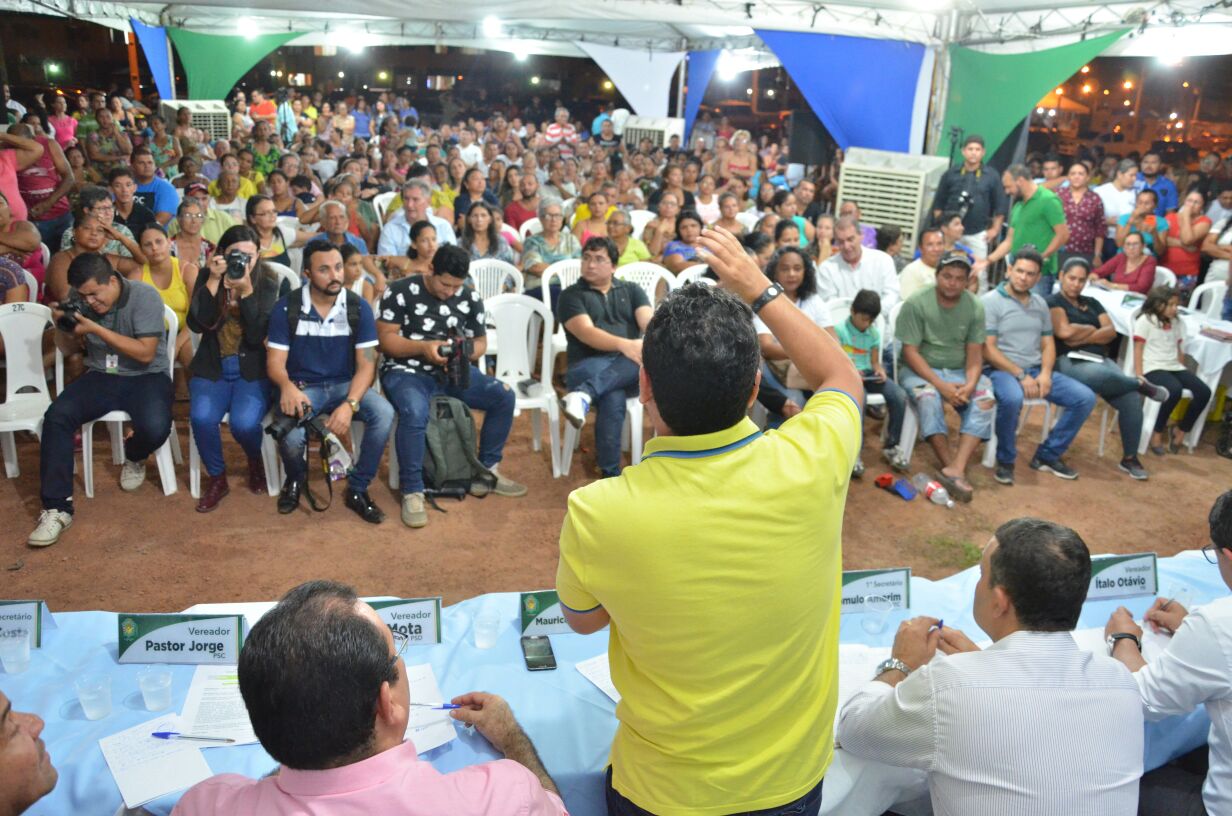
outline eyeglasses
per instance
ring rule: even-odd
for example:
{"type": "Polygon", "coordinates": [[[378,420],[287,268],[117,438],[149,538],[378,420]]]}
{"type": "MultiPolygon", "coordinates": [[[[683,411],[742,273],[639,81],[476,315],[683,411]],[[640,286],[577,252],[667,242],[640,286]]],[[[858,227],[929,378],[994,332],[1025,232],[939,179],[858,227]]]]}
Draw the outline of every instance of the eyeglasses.
{"type": "Polygon", "coordinates": [[[205,216],[201,213],[184,213],[179,217],[183,220],[187,220],[198,221],[203,220],[205,216]]]}
{"type": "Polygon", "coordinates": [[[1211,543],[1202,548],[1202,552],[1207,561],[1213,564],[1217,564],[1217,554],[1215,545],[1211,543]]]}
{"type": "Polygon", "coordinates": [[[551,218],[555,219],[556,218],[563,218],[563,213],[556,213],[548,212],[543,215],[543,219],[551,218]]]}
{"type": "Polygon", "coordinates": [[[390,630],[394,641],[395,651],[394,655],[390,659],[391,664],[395,663],[398,659],[402,657],[404,652],[409,644],[410,640],[409,636],[404,633],[394,630],[390,630]]]}
{"type": "Polygon", "coordinates": [[[90,208],[89,211],[94,212],[114,212],[114,205],[108,203],[106,204],[97,204],[90,208]]]}

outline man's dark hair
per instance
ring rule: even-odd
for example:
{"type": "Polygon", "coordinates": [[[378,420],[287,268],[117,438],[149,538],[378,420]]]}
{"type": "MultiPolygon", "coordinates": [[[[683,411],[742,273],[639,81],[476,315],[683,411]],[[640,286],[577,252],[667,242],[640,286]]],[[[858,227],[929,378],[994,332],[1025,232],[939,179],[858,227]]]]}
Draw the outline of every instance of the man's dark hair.
{"type": "Polygon", "coordinates": [[[1014,180],[1023,179],[1034,180],[1034,175],[1026,164],[1022,163],[1016,163],[1009,166],[1006,171],[1014,180]]]}
{"type": "Polygon", "coordinates": [[[91,280],[101,285],[106,283],[114,275],[118,274],[105,256],[99,253],[89,252],[77,256],[71,262],[67,271],[68,285],[75,290],[91,280]]]}
{"type": "Polygon", "coordinates": [[[878,250],[885,251],[902,237],[902,229],[896,225],[885,225],[880,227],[876,228],[876,247],[878,250]]]}
{"type": "Polygon", "coordinates": [[[303,174],[299,174],[290,179],[289,185],[292,186],[311,190],[312,185],[312,181],[310,177],[303,174]]]}
{"type": "Polygon", "coordinates": [[[397,684],[398,672],[387,643],[376,625],[356,612],[357,596],[350,587],[329,581],[310,581],[291,590],[253,626],[240,654],[238,669],[240,688],[253,728],[264,749],[279,762],[293,769],[320,770],[343,766],[365,757],[373,749],[376,706],[382,683],[397,684]]]}
{"type": "Polygon", "coordinates": [[[1142,156],[1143,161],[1149,156],[1153,156],[1162,162],[1162,156],[1160,152],[1152,149],[1145,152],[1142,156]]]}
{"type": "Polygon", "coordinates": [[[1037,631],[1070,631],[1076,627],[1091,580],[1091,560],[1087,546],[1074,530],[1052,522],[1028,517],[1011,520],[1000,526],[994,534],[998,544],[990,559],[990,584],[1004,588],[1012,603],[1022,628],[1037,631]]]}
{"type": "Polygon", "coordinates": [[[606,236],[592,236],[585,243],[582,248],[582,253],[592,252],[600,250],[604,251],[610,258],[614,267],[617,264],[620,256],[619,250],[613,240],[606,236]]]}
{"type": "Polygon", "coordinates": [[[414,162],[408,169],[405,176],[406,180],[422,178],[426,178],[430,179],[431,175],[431,169],[425,165],[414,162]]]}
{"type": "Polygon", "coordinates": [[[146,155],[153,157],[153,153],[149,147],[145,145],[141,145],[134,148],[131,152],[130,157],[130,161],[134,161],[137,156],[146,155]]]}
{"type": "Polygon", "coordinates": [[[940,219],[937,223],[938,227],[950,224],[956,218],[960,220],[962,219],[962,214],[955,210],[944,211],[940,219]]]}
{"type": "Polygon", "coordinates": [[[729,292],[710,286],[686,286],[672,293],[661,303],[647,327],[643,343],[643,363],[660,416],[675,435],[689,436],[716,432],[731,427],[746,414],[760,360],[760,352],[749,307],[729,292]]]}
{"type": "Polygon", "coordinates": [[[881,314],[881,300],[879,294],[874,290],[861,289],[854,297],[851,304],[851,312],[854,314],[861,314],[870,318],[870,320],[875,320],[881,314]]]}
{"type": "Polygon", "coordinates": [[[1055,163],[1059,165],[1063,164],[1063,161],[1060,155],[1054,152],[1049,152],[1044,155],[1043,159],[1043,163],[1055,163]]]}
{"type": "Polygon", "coordinates": [[[468,252],[457,246],[447,244],[439,246],[432,259],[432,265],[433,273],[437,275],[447,275],[464,281],[469,275],[470,256],[468,252]]]}
{"type": "Polygon", "coordinates": [[[1044,259],[1038,250],[1032,245],[1027,245],[1020,247],[1014,254],[1015,263],[1019,260],[1025,260],[1035,263],[1038,271],[1042,271],[1044,263],[1044,259]]]}
{"type": "Polygon", "coordinates": [[[985,144],[984,138],[981,135],[975,134],[970,134],[965,137],[962,146],[964,148],[970,144],[977,144],[984,148],[985,144]]]}
{"type": "Polygon", "coordinates": [[[135,181],[135,177],[130,167],[124,166],[114,168],[108,173],[107,178],[109,185],[113,184],[116,180],[123,177],[127,177],[135,181]]]}
{"type": "Polygon", "coordinates": [[[1228,551],[1232,555],[1232,489],[1219,496],[1212,507],[1208,518],[1211,541],[1218,547],[1228,551]]]}
{"type": "Polygon", "coordinates": [[[918,245],[922,248],[926,236],[933,233],[941,233],[940,225],[929,225],[922,229],[918,237],[918,245]]]}
{"type": "Polygon", "coordinates": [[[328,239],[322,238],[317,238],[310,241],[304,248],[302,258],[302,262],[305,273],[311,270],[314,255],[320,253],[335,251],[339,251],[339,247],[331,243],[328,239]]]}
{"type": "Polygon", "coordinates": [[[1153,189],[1149,188],[1144,188],[1138,191],[1138,195],[1147,194],[1151,196],[1154,201],[1156,206],[1158,206],[1159,197],[1157,191],[1153,189]]]}

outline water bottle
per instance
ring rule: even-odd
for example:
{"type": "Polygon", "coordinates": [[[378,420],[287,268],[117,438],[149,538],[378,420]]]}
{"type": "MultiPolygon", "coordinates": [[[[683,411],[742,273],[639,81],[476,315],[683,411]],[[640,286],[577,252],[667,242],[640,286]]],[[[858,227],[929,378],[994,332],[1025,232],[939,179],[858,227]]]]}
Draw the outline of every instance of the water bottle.
{"type": "Polygon", "coordinates": [[[931,479],[925,474],[917,473],[912,478],[912,483],[919,493],[935,504],[944,506],[948,508],[953,508],[955,503],[950,497],[945,487],[935,480],[931,479]]]}

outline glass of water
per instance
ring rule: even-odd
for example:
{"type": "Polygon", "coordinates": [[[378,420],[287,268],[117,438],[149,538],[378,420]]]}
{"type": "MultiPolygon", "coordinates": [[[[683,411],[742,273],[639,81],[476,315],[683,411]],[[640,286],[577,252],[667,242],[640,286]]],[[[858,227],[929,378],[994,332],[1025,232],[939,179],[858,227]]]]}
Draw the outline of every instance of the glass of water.
{"type": "Polygon", "coordinates": [[[98,720],[108,716],[111,712],[112,704],[110,676],[105,674],[84,674],[76,679],[74,683],[78,698],[86,718],[90,720],[98,720]]]}
{"type": "Polygon", "coordinates": [[[501,621],[499,614],[493,611],[486,610],[481,612],[474,618],[473,627],[474,646],[479,649],[488,649],[493,647],[498,640],[501,621]]]}
{"type": "Polygon", "coordinates": [[[865,631],[870,634],[881,634],[886,630],[889,615],[893,612],[895,605],[891,600],[883,596],[873,596],[865,598],[864,607],[864,613],[861,623],[865,631]]]}
{"type": "Polygon", "coordinates": [[[23,672],[30,666],[30,631],[25,629],[8,631],[0,640],[0,660],[6,674],[17,674],[23,672]]]}
{"type": "Polygon", "coordinates": [[[152,712],[161,711],[170,707],[172,703],[172,675],[170,670],[159,666],[150,666],[138,673],[138,683],[146,709],[152,712]]]}

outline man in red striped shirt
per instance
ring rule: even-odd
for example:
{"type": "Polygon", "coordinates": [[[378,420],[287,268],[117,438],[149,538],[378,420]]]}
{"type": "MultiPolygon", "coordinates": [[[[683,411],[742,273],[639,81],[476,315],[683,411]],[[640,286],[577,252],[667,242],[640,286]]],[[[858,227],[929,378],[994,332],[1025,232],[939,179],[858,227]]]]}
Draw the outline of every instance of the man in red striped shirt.
{"type": "Polygon", "coordinates": [[[574,153],[574,149],[580,139],[576,129],[569,121],[570,113],[565,107],[557,107],[555,114],[555,121],[546,128],[545,138],[548,145],[558,147],[561,157],[571,157],[574,153]]]}

